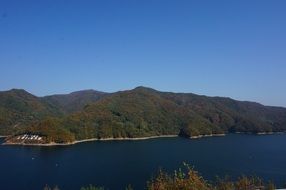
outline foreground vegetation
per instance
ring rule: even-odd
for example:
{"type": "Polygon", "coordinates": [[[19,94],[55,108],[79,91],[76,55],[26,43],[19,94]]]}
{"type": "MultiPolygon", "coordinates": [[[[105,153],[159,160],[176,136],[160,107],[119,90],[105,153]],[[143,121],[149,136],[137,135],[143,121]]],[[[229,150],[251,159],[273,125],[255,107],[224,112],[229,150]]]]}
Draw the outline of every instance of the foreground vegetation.
{"type": "MultiPolygon", "coordinates": [[[[146,190],[274,190],[275,186],[272,182],[266,183],[260,179],[256,177],[249,177],[243,176],[234,181],[228,178],[221,179],[217,179],[216,181],[212,183],[207,181],[195,171],[186,164],[184,170],[180,169],[172,174],[168,174],[164,172],[160,171],[158,175],[153,179],[147,182],[146,190]]],[[[97,187],[92,185],[88,185],[90,186],[83,187],[79,190],[107,190],[107,188],[101,187],[97,187]]],[[[124,190],[131,190],[133,189],[130,185],[124,190]]],[[[52,190],[51,188],[45,187],[45,190],[52,190]]],[[[59,190],[57,186],[54,190],[59,190]]]]}
{"type": "Polygon", "coordinates": [[[212,97],[201,96],[192,94],[160,92],[149,88],[139,87],[132,90],[113,93],[103,93],[95,91],[86,91],[78,92],[66,95],[58,95],[39,98],[30,94],[23,90],[13,90],[4,92],[0,92],[0,135],[37,134],[44,137],[49,142],[63,143],[92,138],[131,138],[164,135],[178,135],[186,137],[237,132],[253,133],[270,132],[281,132],[286,131],[286,108],[264,106],[257,103],[236,101],[228,98],[212,97]]]}

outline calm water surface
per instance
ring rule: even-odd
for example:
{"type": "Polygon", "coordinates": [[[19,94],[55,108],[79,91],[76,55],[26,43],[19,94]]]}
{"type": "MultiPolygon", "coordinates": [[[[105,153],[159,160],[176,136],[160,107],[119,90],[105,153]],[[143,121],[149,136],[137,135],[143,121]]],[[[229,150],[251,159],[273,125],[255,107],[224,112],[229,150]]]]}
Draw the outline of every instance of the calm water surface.
{"type": "Polygon", "coordinates": [[[102,185],[107,187],[112,190],[124,189],[129,183],[136,189],[144,189],[147,180],[161,168],[167,171],[172,171],[183,165],[182,162],[186,162],[192,165],[207,179],[212,180],[217,175],[222,176],[229,175],[235,177],[242,174],[251,175],[255,174],[267,180],[271,180],[281,186],[285,184],[286,180],[286,135],[271,135],[265,136],[243,135],[229,135],[224,137],[216,137],[193,140],[181,138],[169,138],[153,139],[141,141],[121,141],[91,142],[61,147],[38,147],[16,146],[0,146],[0,179],[1,189],[18,190],[16,189],[29,190],[42,190],[46,183],[52,186],[57,184],[61,190],[79,190],[81,186],[91,184],[102,185]]]}

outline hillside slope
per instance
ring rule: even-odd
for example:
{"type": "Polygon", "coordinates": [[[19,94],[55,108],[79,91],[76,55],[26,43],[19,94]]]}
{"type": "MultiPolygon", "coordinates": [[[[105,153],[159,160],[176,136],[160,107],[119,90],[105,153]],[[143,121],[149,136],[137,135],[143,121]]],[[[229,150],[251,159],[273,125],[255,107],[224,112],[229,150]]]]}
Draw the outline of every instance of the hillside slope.
{"type": "Polygon", "coordinates": [[[189,137],[200,135],[207,135],[234,132],[246,132],[251,133],[286,131],[286,108],[267,107],[256,103],[235,101],[228,98],[223,98],[200,96],[193,94],[181,94],[161,92],[148,88],[140,87],[133,90],[119,92],[102,99],[91,105],[85,107],[84,111],[73,114],[66,118],[63,124],[65,126],[75,133],[77,138],[81,139],[86,137],[91,138],[108,138],[112,137],[117,138],[150,136],[155,135],[171,135],[178,134],[189,137]]]}
{"type": "Polygon", "coordinates": [[[101,92],[93,90],[85,90],[81,91],[73,92],[69,94],[56,95],[46,96],[40,99],[43,101],[54,105],[60,110],[65,113],[71,113],[76,112],[81,110],[88,104],[93,103],[97,101],[108,94],[108,93],[101,92]]]}
{"type": "Polygon", "coordinates": [[[237,101],[229,98],[213,97],[202,96],[189,93],[181,93],[161,92],[145,87],[138,87],[132,90],[123,91],[110,94],[94,91],[82,91],[65,95],[59,95],[40,98],[34,96],[23,91],[15,93],[15,90],[0,93],[0,107],[1,113],[0,126],[2,126],[2,134],[14,134],[26,132],[41,134],[45,136],[57,136],[56,140],[61,138],[57,133],[63,133],[66,139],[76,139],[78,140],[90,138],[127,138],[142,137],[158,135],[178,135],[189,137],[200,135],[206,135],[237,132],[257,133],[266,132],[277,132],[286,131],[286,108],[264,106],[258,103],[237,101]],[[21,125],[21,130],[7,130],[19,122],[21,125]]]}
{"type": "Polygon", "coordinates": [[[54,105],[47,103],[42,102],[39,98],[29,93],[24,90],[18,89],[11,89],[13,90],[0,92],[0,131],[1,135],[5,135],[10,133],[13,129],[21,126],[22,125],[27,125],[32,122],[40,120],[48,116],[52,117],[53,116],[61,116],[62,114],[54,105]]]}

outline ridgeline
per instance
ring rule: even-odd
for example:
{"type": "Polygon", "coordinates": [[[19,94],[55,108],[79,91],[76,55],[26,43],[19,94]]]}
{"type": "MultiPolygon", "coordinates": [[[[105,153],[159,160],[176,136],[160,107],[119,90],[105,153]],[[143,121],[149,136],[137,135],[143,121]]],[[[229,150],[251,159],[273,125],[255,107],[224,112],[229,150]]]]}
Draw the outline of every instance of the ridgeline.
{"type": "Polygon", "coordinates": [[[26,134],[31,136],[39,135],[42,139],[41,144],[54,143],[71,143],[78,140],[93,139],[106,139],[119,138],[117,139],[148,137],[152,136],[175,135],[186,137],[192,137],[214,135],[239,132],[257,134],[263,133],[282,132],[286,131],[286,108],[266,106],[252,102],[238,101],[228,98],[203,96],[190,93],[181,93],[161,92],[150,88],[142,87],[138,87],[132,90],[122,91],[111,93],[106,93],[92,90],[80,91],[65,95],[55,95],[43,97],[37,97],[23,90],[16,89],[0,92],[0,135],[8,136],[7,141],[14,142],[17,136],[20,140],[15,143],[30,143],[30,141],[19,141],[21,140],[20,136],[26,134]]]}

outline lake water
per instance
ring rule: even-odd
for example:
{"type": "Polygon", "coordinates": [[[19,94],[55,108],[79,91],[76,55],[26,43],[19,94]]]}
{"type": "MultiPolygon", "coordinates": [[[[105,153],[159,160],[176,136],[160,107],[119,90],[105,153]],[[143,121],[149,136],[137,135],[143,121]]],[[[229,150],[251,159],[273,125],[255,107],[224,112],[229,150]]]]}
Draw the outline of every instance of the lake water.
{"type": "Polygon", "coordinates": [[[269,135],[265,136],[245,135],[228,135],[224,137],[217,137],[205,138],[193,140],[181,138],[164,138],[139,141],[122,141],[88,142],[71,146],[53,147],[2,146],[0,146],[0,179],[1,189],[18,190],[42,190],[46,183],[52,186],[57,184],[61,190],[79,190],[82,186],[90,184],[102,185],[112,190],[124,189],[128,184],[132,184],[134,188],[139,190],[144,189],[147,180],[161,168],[167,171],[172,171],[181,166],[183,162],[189,163],[207,179],[212,180],[216,175],[221,176],[229,175],[235,177],[242,174],[251,175],[255,174],[267,180],[271,180],[280,186],[286,184],[286,135],[269,135]]]}

